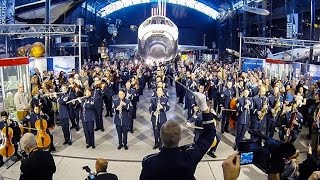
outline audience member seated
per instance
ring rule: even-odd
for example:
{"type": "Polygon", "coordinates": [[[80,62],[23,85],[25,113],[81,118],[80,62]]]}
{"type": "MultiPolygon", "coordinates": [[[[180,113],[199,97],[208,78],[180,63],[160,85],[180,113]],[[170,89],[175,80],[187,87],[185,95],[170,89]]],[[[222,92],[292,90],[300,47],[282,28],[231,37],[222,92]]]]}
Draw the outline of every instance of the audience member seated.
{"type": "Polygon", "coordinates": [[[25,151],[28,156],[24,159],[21,160],[21,164],[20,169],[21,171],[20,180],[52,180],[52,175],[56,172],[56,168],[55,163],[53,157],[50,153],[51,152],[41,150],[37,148],[36,140],[35,136],[31,133],[25,133],[20,140],[20,145],[22,150],[25,151]]]}
{"type": "Polygon", "coordinates": [[[108,160],[100,158],[96,160],[95,169],[96,167],[96,172],[97,172],[95,180],[118,180],[117,176],[116,175],[111,173],[107,173],[108,161],[108,160]]]}

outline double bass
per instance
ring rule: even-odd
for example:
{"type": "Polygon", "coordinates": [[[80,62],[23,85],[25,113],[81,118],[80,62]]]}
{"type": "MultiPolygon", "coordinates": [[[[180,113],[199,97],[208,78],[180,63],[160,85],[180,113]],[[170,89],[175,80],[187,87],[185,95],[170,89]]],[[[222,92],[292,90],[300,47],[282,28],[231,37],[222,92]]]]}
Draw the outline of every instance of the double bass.
{"type": "Polygon", "coordinates": [[[3,139],[0,149],[0,154],[4,157],[10,157],[15,153],[15,149],[13,144],[12,141],[13,134],[13,130],[12,128],[8,126],[7,122],[5,122],[5,126],[1,131],[3,139]]]}
{"type": "Polygon", "coordinates": [[[49,146],[51,142],[50,136],[47,134],[46,130],[48,126],[47,121],[45,119],[39,118],[35,123],[35,127],[37,130],[36,140],[38,148],[45,148],[49,146]]]}

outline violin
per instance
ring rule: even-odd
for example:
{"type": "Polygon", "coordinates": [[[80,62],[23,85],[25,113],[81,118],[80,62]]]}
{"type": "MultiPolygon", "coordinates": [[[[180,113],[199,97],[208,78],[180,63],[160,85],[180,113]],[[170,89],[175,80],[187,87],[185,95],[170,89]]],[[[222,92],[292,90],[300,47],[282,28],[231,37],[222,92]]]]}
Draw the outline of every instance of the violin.
{"type": "Polygon", "coordinates": [[[6,125],[2,130],[1,132],[4,140],[1,145],[0,150],[0,154],[4,157],[11,157],[15,153],[15,149],[13,144],[12,141],[13,133],[13,129],[11,127],[10,128],[6,122],[6,125]]]}
{"type": "Polygon", "coordinates": [[[37,133],[36,138],[37,146],[40,148],[45,148],[49,146],[51,142],[50,136],[47,134],[46,130],[48,125],[46,120],[41,118],[39,119],[35,122],[35,128],[37,129],[37,133]]]}

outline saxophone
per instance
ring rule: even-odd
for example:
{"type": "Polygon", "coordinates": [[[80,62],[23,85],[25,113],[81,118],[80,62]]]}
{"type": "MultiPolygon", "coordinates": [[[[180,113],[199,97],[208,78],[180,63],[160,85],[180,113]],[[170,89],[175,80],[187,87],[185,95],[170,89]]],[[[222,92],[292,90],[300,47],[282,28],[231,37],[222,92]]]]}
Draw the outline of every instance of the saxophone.
{"type": "Polygon", "coordinates": [[[264,118],[267,113],[268,105],[268,103],[266,99],[265,102],[263,104],[261,111],[260,110],[261,113],[258,117],[260,121],[264,118]]]}
{"type": "Polygon", "coordinates": [[[271,110],[272,117],[276,117],[280,111],[281,109],[281,103],[279,98],[278,98],[275,104],[275,107],[272,109],[271,110]]]}

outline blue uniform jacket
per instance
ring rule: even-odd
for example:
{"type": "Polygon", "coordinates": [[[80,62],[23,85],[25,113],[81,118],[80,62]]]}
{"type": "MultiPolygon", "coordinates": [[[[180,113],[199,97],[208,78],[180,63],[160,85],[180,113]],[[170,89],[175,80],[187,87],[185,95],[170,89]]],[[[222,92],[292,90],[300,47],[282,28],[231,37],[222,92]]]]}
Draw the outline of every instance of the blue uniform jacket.
{"type": "Polygon", "coordinates": [[[80,115],[80,119],[84,122],[86,122],[95,121],[96,117],[95,105],[95,101],[93,97],[89,97],[89,98],[84,99],[81,104],[82,107],[80,115]]]}
{"type": "Polygon", "coordinates": [[[239,124],[248,124],[250,121],[250,115],[253,110],[254,106],[253,101],[250,97],[246,98],[243,97],[237,100],[236,109],[238,113],[237,122],[239,124]],[[248,103],[245,101],[250,101],[250,104],[249,109],[245,108],[245,105],[248,103]]]}
{"type": "Polygon", "coordinates": [[[166,122],[167,120],[166,113],[170,108],[169,104],[168,103],[168,98],[166,97],[161,97],[160,99],[160,103],[163,107],[163,109],[160,109],[160,114],[159,112],[158,118],[153,114],[157,109],[159,98],[157,97],[153,97],[151,100],[149,108],[149,112],[152,114],[151,119],[153,125],[156,125],[156,122],[162,124],[166,122]]]}
{"type": "Polygon", "coordinates": [[[118,126],[129,126],[131,125],[130,120],[129,113],[132,109],[132,105],[130,100],[128,99],[126,99],[124,100],[125,104],[126,105],[122,106],[122,111],[117,110],[117,108],[120,104],[120,100],[121,101],[119,97],[115,97],[117,98],[113,99],[113,103],[112,106],[115,113],[114,120],[114,124],[118,126]]]}
{"type": "Polygon", "coordinates": [[[70,99],[68,95],[69,94],[61,94],[63,95],[59,95],[57,99],[57,103],[58,102],[60,106],[59,107],[59,118],[64,119],[64,118],[68,118],[70,117],[69,112],[69,106],[70,105],[66,104],[69,100],[70,102],[70,99]]]}

